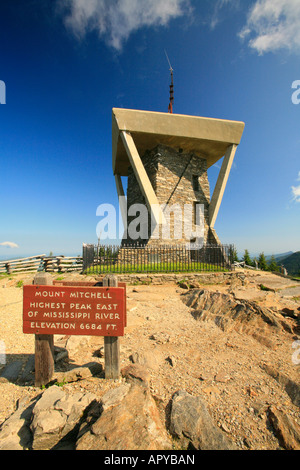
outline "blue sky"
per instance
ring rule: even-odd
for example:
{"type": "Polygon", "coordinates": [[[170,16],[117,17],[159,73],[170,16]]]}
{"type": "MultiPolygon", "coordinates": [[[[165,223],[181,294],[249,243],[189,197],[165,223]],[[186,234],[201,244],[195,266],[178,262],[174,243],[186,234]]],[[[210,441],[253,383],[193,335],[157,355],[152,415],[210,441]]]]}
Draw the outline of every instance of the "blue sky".
{"type": "MultiPolygon", "coordinates": [[[[97,243],[97,207],[102,203],[118,204],[111,162],[111,109],[115,107],[168,112],[170,70],[163,50],[168,52],[174,70],[175,92],[174,113],[244,121],[246,125],[215,227],[222,243],[234,243],[240,253],[247,249],[254,254],[264,251],[268,254],[300,250],[300,132],[300,66],[300,0],[56,0],[1,0],[0,8],[0,102],[4,102],[2,81],[5,85],[5,104],[0,105],[1,178],[0,193],[1,210],[0,235],[0,257],[48,253],[63,254],[80,254],[84,243],[97,243]]],[[[219,170],[217,166],[209,170],[209,179],[213,190],[219,170]]]]}

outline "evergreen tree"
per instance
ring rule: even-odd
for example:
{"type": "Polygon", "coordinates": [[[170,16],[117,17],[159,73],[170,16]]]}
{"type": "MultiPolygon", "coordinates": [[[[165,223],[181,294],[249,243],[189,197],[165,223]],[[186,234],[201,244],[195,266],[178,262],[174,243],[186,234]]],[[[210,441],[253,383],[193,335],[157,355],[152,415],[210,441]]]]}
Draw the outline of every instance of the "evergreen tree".
{"type": "Polygon", "coordinates": [[[267,261],[266,261],[264,253],[262,252],[259,256],[258,264],[260,269],[264,271],[267,271],[268,269],[267,261]]]}
{"type": "Polygon", "coordinates": [[[232,253],[232,261],[235,262],[239,262],[239,260],[236,248],[234,246],[232,253]]]}
{"type": "Polygon", "coordinates": [[[272,255],[269,263],[269,270],[273,272],[278,272],[280,268],[279,267],[277,263],[276,262],[274,255],[272,255]]]}
{"type": "Polygon", "coordinates": [[[246,249],[244,253],[244,257],[243,257],[242,261],[245,262],[246,265],[251,266],[252,266],[252,262],[249,254],[249,251],[246,249]]]}

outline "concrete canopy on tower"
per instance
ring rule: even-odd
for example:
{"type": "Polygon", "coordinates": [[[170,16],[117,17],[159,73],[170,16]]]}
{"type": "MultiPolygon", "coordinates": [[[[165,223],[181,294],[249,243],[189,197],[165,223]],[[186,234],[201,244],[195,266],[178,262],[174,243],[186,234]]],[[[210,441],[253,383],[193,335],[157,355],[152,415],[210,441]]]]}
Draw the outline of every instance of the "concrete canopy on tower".
{"type": "Polygon", "coordinates": [[[233,145],[238,146],[241,140],[245,125],[243,122],[225,120],[165,113],[154,112],[113,108],[112,113],[112,145],[113,171],[115,175],[124,176],[128,176],[128,169],[130,165],[129,157],[123,142],[121,134],[125,132],[130,134],[140,155],[160,144],[166,145],[176,149],[181,149],[185,152],[194,153],[207,160],[207,168],[213,165],[225,155],[229,147],[233,145]]]}

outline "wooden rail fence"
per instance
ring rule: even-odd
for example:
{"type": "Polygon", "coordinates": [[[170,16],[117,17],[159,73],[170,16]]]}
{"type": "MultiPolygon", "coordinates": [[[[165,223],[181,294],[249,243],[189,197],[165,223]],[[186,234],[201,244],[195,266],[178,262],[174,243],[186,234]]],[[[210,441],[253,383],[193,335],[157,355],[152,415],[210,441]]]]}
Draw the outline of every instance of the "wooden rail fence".
{"type": "Polygon", "coordinates": [[[0,261],[0,274],[8,274],[29,273],[41,271],[62,273],[67,272],[77,271],[81,272],[83,264],[82,261],[82,257],[69,257],[59,256],[51,257],[44,254],[30,257],[11,260],[0,261]]]}
{"type": "Polygon", "coordinates": [[[44,263],[44,270],[47,272],[63,272],[82,271],[83,264],[82,257],[69,257],[59,256],[57,257],[45,257],[43,261],[44,263]]]}

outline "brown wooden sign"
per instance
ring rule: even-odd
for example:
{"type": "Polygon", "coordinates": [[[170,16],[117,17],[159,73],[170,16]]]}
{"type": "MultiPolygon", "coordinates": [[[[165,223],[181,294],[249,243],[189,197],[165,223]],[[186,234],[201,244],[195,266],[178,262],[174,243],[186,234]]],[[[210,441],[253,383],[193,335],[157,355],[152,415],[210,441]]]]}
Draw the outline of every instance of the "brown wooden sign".
{"type": "Polygon", "coordinates": [[[126,325],[126,287],[100,287],[69,285],[63,285],[46,286],[42,285],[29,285],[23,287],[23,330],[25,334],[48,335],[75,335],[92,336],[115,337],[124,336],[124,329],[126,325]]]}

